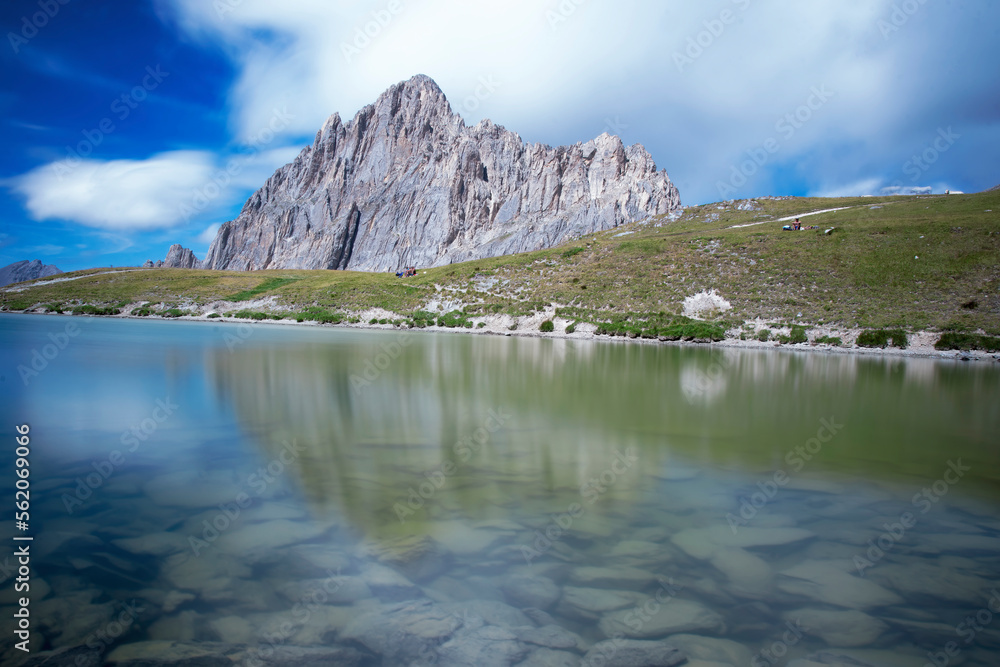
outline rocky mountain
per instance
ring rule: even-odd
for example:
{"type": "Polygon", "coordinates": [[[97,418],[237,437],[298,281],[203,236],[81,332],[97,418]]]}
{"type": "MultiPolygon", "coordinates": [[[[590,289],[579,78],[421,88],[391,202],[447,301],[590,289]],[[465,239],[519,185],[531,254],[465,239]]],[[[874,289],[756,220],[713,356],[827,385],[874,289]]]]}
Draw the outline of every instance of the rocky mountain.
{"type": "Polygon", "coordinates": [[[618,137],[604,134],[585,143],[559,147],[526,143],[516,134],[485,120],[470,128],[453,112],[443,92],[430,78],[420,75],[393,86],[346,123],[335,113],[295,160],[277,171],[245,204],[238,218],[222,225],[204,261],[205,268],[239,270],[286,268],[384,271],[410,265],[431,266],[550,247],[573,237],[680,209],[678,190],[641,145],[625,146],[618,137]]]}
{"type": "Polygon", "coordinates": [[[44,265],[41,261],[36,259],[36,260],[16,262],[0,268],[0,286],[60,274],[64,272],[54,265],[44,265]]]}
{"type": "Polygon", "coordinates": [[[190,249],[185,248],[179,244],[172,244],[169,249],[166,258],[155,263],[148,259],[142,268],[186,268],[193,269],[202,268],[202,263],[194,254],[190,249]]]}

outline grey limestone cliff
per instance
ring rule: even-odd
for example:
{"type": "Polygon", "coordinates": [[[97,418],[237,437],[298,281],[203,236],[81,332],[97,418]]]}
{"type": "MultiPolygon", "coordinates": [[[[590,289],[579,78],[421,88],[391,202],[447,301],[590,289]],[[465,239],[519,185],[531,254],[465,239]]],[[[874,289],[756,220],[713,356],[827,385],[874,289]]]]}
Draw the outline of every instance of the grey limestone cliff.
{"type": "Polygon", "coordinates": [[[154,262],[148,260],[144,263],[143,268],[182,268],[193,269],[202,268],[203,264],[194,254],[190,249],[185,248],[179,244],[172,244],[169,249],[165,259],[154,262]]]}
{"type": "Polygon", "coordinates": [[[293,162],[279,169],[245,204],[238,218],[222,225],[203,264],[210,269],[251,270],[285,268],[385,271],[408,265],[431,266],[550,247],[575,236],[674,211],[681,206],[677,189],[641,145],[624,146],[618,137],[604,134],[590,141],[566,147],[526,144],[518,135],[485,120],[470,128],[452,111],[444,94],[430,78],[421,75],[393,86],[347,123],[335,113],[293,162]]]}

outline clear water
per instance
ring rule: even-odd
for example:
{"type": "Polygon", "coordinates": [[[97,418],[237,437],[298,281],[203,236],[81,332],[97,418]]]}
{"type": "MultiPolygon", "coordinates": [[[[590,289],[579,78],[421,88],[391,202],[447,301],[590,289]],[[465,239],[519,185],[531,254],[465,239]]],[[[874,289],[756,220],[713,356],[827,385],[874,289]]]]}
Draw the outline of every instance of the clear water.
{"type": "MultiPolygon", "coordinates": [[[[26,534],[15,530],[12,506],[1,536],[31,535],[31,656],[15,649],[12,631],[0,635],[3,664],[18,664],[42,650],[75,647],[81,665],[181,651],[153,641],[174,640],[250,665],[281,647],[352,647],[370,664],[578,664],[613,664],[620,640],[586,651],[609,636],[672,641],[696,665],[849,665],[1000,664],[1000,365],[843,355],[439,334],[13,315],[1,317],[3,411],[9,440],[0,457],[9,499],[14,494],[14,424],[31,425],[31,520],[26,534]],[[371,637],[408,614],[438,623],[392,636],[389,649],[371,637]],[[524,624],[557,626],[575,635],[575,645],[526,639],[524,624]]],[[[18,606],[9,561],[3,563],[2,617],[11,619],[18,606]]]]}

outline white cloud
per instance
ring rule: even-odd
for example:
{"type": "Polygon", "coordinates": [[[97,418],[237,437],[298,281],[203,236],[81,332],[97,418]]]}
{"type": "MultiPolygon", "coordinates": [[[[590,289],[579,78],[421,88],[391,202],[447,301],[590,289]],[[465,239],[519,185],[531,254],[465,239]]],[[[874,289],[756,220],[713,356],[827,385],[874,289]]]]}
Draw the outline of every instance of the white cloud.
{"type": "MultiPolygon", "coordinates": [[[[825,86],[835,93],[738,194],[778,194],[794,168],[802,169],[795,180],[812,188],[846,189],[863,174],[879,174],[907,159],[905,146],[921,145],[923,135],[973,107],[995,120],[987,71],[980,64],[992,60],[987,16],[926,2],[896,31],[884,34],[879,22],[890,20],[896,0],[815,0],[805,3],[728,0],[694,3],[647,0],[616,4],[579,0],[512,0],[502,3],[455,3],[450,0],[288,0],[279,4],[269,0],[165,0],[185,32],[230,54],[238,73],[229,94],[230,122],[238,141],[257,135],[284,104],[293,115],[276,144],[310,138],[332,112],[348,118],[392,84],[421,72],[434,78],[469,124],[488,116],[530,140],[554,144],[587,140],[605,130],[606,118],[620,118],[625,140],[642,142],[679,185],[687,203],[717,199],[716,186],[750,150],[776,135],[775,122],[800,107],[815,87],[825,86]],[[930,48],[943,35],[963,34],[964,48],[930,48]],[[499,83],[488,95],[474,96],[483,78],[499,83]],[[693,40],[692,61],[678,66],[675,54],[683,56],[693,40]],[[823,156],[804,167],[804,156],[823,156]],[[973,76],[983,79],[975,86],[965,80],[973,76]]],[[[957,149],[939,163],[940,179],[951,161],[962,164],[957,149]]]]}
{"type": "MultiPolygon", "coordinates": [[[[640,62],[659,44],[652,22],[634,23],[635,14],[586,2],[553,28],[547,15],[550,8],[533,0],[508,0],[501,8],[489,3],[455,3],[448,0],[398,0],[399,11],[392,13],[387,0],[363,3],[304,1],[278,4],[270,0],[243,0],[222,13],[201,0],[173,0],[185,30],[216,44],[220,38],[228,45],[241,71],[231,94],[234,130],[243,139],[265,126],[275,107],[286,103],[296,116],[287,132],[312,135],[334,111],[349,117],[392,84],[422,72],[434,78],[449,96],[453,107],[474,122],[500,109],[520,108],[528,98],[539,108],[586,93],[569,82],[599,81],[625,66],[640,62]],[[501,85],[486,99],[474,98],[481,77],[491,77],[501,85]],[[278,38],[265,40],[258,37],[264,30],[280,34],[278,38]],[[473,109],[462,105],[471,96],[477,103],[473,109]],[[602,39],[581,38],[598,33],[602,39]]],[[[653,14],[663,14],[658,5],[648,5],[653,14]]],[[[557,11],[558,3],[552,1],[551,10],[557,11]]]]}
{"type": "Polygon", "coordinates": [[[179,204],[190,192],[208,179],[212,170],[212,155],[206,152],[194,151],[176,151],[155,155],[145,160],[80,160],[74,164],[66,160],[43,165],[12,181],[13,188],[26,198],[26,207],[34,220],[62,219],[97,228],[117,231],[154,229],[173,226],[183,221],[179,204]]]}
{"type": "Polygon", "coordinates": [[[43,165],[7,183],[26,198],[26,207],[34,220],[61,219],[101,229],[123,232],[175,227],[239,203],[249,191],[259,188],[277,168],[293,160],[301,149],[297,147],[285,147],[220,157],[206,151],[178,151],[162,153],[143,160],[63,160],[43,165]]]}
{"type": "Polygon", "coordinates": [[[220,223],[212,223],[196,237],[199,242],[207,246],[213,241],[221,225],[220,223]]]}
{"type": "MultiPolygon", "coordinates": [[[[389,12],[389,1],[345,2],[246,0],[210,4],[196,0],[172,0],[184,29],[201,38],[227,44],[240,71],[230,95],[232,127],[244,139],[266,126],[276,107],[286,104],[295,117],[285,131],[291,136],[310,136],[335,111],[348,118],[390,85],[420,72],[433,77],[468,123],[487,116],[532,139],[552,144],[585,140],[603,131],[604,121],[582,123],[586,116],[621,114],[632,140],[662,146],[653,157],[674,174],[679,165],[709,188],[746,149],[775,135],[775,121],[804,103],[812,86],[829,86],[836,98],[783,148],[783,158],[826,138],[846,115],[881,108],[892,72],[879,48],[868,48],[873,37],[883,41],[875,26],[891,0],[826,0],[778,6],[744,0],[710,3],[637,2],[625,8],[596,2],[512,0],[500,12],[495,4],[398,0],[399,12],[389,12]],[[678,68],[674,58],[717,23],[723,9],[734,18],[690,63],[678,68]],[[482,77],[500,84],[482,100],[474,95],[482,77]],[[641,109],[657,109],[656,117],[636,118],[641,109]]],[[[859,124],[851,121],[845,128],[854,133],[859,124]]]]}

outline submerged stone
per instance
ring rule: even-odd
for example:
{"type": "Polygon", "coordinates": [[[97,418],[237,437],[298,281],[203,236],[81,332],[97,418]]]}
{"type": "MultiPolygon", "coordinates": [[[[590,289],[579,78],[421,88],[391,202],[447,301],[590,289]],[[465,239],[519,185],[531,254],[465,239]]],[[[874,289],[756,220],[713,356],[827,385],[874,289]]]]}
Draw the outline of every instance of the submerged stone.
{"type": "Polygon", "coordinates": [[[438,542],[429,537],[420,535],[402,537],[368,542],[361,545],[358,550],[360,557],[370,558],[384,565],[389,566],[401,572],[413,581],[421,582],[432,579],[447,568],[447,553],[438,542]]]}
{"type": "Polygon", "coordinates": [[[114,545],[130,553],[138,555],[149,555],[161,557],[184,551],[190,547],[188,541],[183,535],[173,532],[156,532],[139,537],[118,539],[111,541],[114,545]]]}
{"type": "Polygon", "coordinates": [[[781,572],[777,584],[780,589],[786,593],[813,599],[826,604],[856,609],[863,609],[900,604],[904,601],[900,596],[867,579],[862,579],[849,573],[854,566],[850,561],[836,561],[810,560],[798,564],[781,572]]]}
{"type": "Polygon", "coordinates": [[[840,611],[805,608],[786,612],[784,617],[802,627],[806,634],[818,637],[831,646],[846,647],[860,647],[867,646],[875,642],[888,628],[885,623],[863,612],[856,610],[840,611]]]}
{"type": "Polygon", "coordinates": [[[563,590],[563,595],[559,608],[561,614],[593,619],[605,612],[612,611],[634,605],[641,599],[641,595],[628,591],[619,591],[599,588],[577,587],[566,586],[563,590]]]}
{"type": "Polygon", "coordinates": [[[815,537],[815,533],[801,528],[777,527],[736,526],[735,531],[727,525],[719,525],[703,528],[691,528],[683,530],[672,537],[672,541],[692,557],[700,559],[710,559],[721,547],[733,547],[744,548],[781,546],[792,544],[815,537]]]}
{"type": "Polygon", "coordinates": [[[552,649],[569,650],[582,650],[586,642],[577,634],[555,624],[549,624],[538,628],[530,627],[524,627],[514,628],[513,631],[519,640],[523,642],[552,649]]]}
{"type": "Polygon", "coordinates": [[[362,567],[360,577],[363,583],[367,585],[375,596],[385,601],[394,602],[415,599],[423,595],[420,589],[402,574],[391,568],[373,563],[362,567]]]}
{"type": "Polygon", "coordinates": [[[502,602],[490,600],[476,599],[462,602],[442,604],[441,608],[464,620],[476,619],[486,623],[512,629],[514,628],[533,625],[532,621],[521,611],[502,602]]]}
{"type": "Polygon", "coordinates": [[[545,648],[539,647],[530,651],[527,658],[518,663],[518,667],[580,667],[581,663],[581,657],[573,653],[545,648]]]}
{"type": "Polygon", "coordinates": [[[107,664],[121,667],[231,667],[235,664],[252,664],[262,667],[318,667],[322,665],[336,665],[344,667],[359,667],[369,662],[370,658],[355,648],[340,646],[308,647],[282,645],[252,646],[219,642],[205,642],[155,641],[133,642],[117,647],[107,657],[107,664]]]}
{"type": "Polygon", "coordinates": [[[601,665],[605,667],[671,667],[684,663],[687,659],[682,652],[668,642],[662,641],[647,641],[631,639],[605,640],[594,645],[584,657],[584,665],[601,665]]]}
{"type": "Polygon", "coordinates": [[[656,582],[657,578],[652,572],[631,567],[608,567],[582,566],[573,569],[570,576],[572,581],[583,586],[600,587],[631,588],[641,588],[656,582]]]}
{"type": "Polygon", "coordinates": [[[278,593],[291,603],[314,604],[351,604],[355,602],[372,598],[372,591],[361,577],[344,575],[339,576],[335,575],[327,578],[298,580],[289,582],[279,587],[278,593]]]}
{"type": "Polygon", "coordinates": [[[308,578],[327,577],[348,570],[351,566],[350,558],[344,553],[325,544],[298,544],[285,550],[281,570],[291,576],[299,576],[308,578]]]}
{"type": "Polygon", "coordinates": [[[452,637],[464,625],[461,618],[429,601],[412,601],[388,606],[378,611],[363,614],[348,625],[341,634],[340,640],[358,642],[391,663],[419,662],[437,656],[437,648],[452,637]]]}
{"type": "Polygon", "coordinates": [[[532,607],[545,610],[552,606],[559,598],[561,594],[559,587],[550,579],[546,577],[525,575],[515,575],[505,579],[503,586],[503,592],[508,601],[518,607],[532,607]]]}
{"type": "Polygon", "coordinates": [[[725,629],[722,616],[700,603],[694,601],[672,598],[662,604],[651,598],[657,605],[651,609],[648,605],[638,605],[634,608],[611,612],[603,616],[599,623],[600,630],[607,637],[613,637],[618,633],[626,637],[643,639],[663,637],[679,633],[697,633],[702,632],[710,634],[722,633],[725,629]]]}
{"type": "Polygon", "coordinates": [[[680,650],[691,661],[698,660],[712,663],[727,664],[737,666],[750,665],[752,658],[751,651],[744,645],[731,640],[707,637],[691,634],[678,634],[669,636],[666,641],[680,650]]]}
{"type": "Polygon", "coordinates": [[[517,640],[516,636],[508,630],[494,625],[487,625],[482,627],[461,631],[438,648],[439,664],[446,665],[473,665],[485,667],[506,667],[518,663],[528,652],[528,648],[517,640]]]}
{"type": "Polygon", "coordinates": [[[941,600],[964,604],[990,588],[990,580],[958,571],[954,567],[950,567],[933,560],[918,558],[908,558],[902,563],[879,563],[877,567],[866,569],[867,578],[899,593],[912,603],[917,601],[931,603],[941,600]]]}
{"type": "Polygon", "coordinates": [[[725,575],[729,581],[728,592],[738,597],[765,598],[770,594],[773,588],[774,573],[770,565],[761,558],[743,549],[735,547],[724,547],[715,552],[710,561],[713,566],[725,575]]]}

